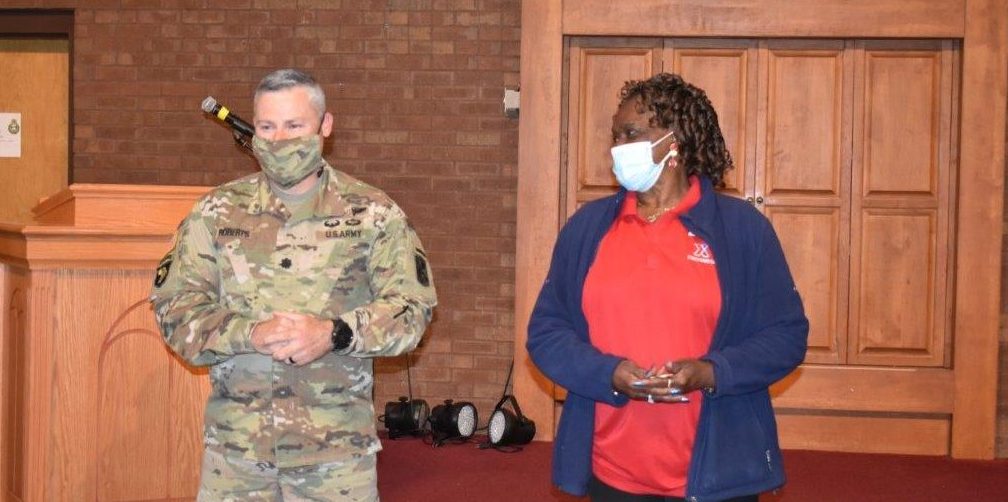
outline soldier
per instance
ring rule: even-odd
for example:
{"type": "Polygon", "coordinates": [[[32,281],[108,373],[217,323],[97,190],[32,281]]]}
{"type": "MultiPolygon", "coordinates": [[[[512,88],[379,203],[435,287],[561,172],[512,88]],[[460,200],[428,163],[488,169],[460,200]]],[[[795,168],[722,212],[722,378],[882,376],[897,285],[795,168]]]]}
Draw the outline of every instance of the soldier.
{"type": "Polygon", "coordinates": [[[436,297],[425,252],[402,210],[381,191],[332,168],[321,156],[322,140],[332,132],[333,116],[325,110],[324,91],[308,74],[286,68],[267,75],[255,89],[253,150],[262,171],[221,185],[197,202],[178,230],[172,250],[159,263],[151,296],[156,319],[168,346],[189,364],[210,367],[212,390],[206,407],[204,430],[205,448],[198,501],[262,500],[377,500],[376,454],[381,448],[374,426],[372,357],[397,355],[415,348],[430,320],[436,297]]]}

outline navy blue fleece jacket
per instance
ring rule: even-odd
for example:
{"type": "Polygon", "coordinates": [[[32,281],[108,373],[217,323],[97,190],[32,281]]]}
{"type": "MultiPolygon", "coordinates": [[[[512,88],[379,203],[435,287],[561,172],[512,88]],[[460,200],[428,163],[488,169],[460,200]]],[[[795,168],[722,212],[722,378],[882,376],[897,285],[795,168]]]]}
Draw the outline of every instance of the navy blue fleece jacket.
{"type": "MultiPolygon", "coordinates": [[[[704,397],[689,470],[686,494],[688,500],[699,501],[717,500],[767,491],[783,484],[785,480],[768,387],[795,369],[803,360],[807,345],[808,321],[776,235],[769,221],[746,202],[714,192],[709,179],[701,177],[701,199],[694,208],[680,216],[685,228],[704,239],[714,255],[722,297],[722,307],[708,353],[703,357],[714,365],[716,392],[704,397]]],[[[622,358],[601,352],[590,343],[587,323],[582,308],[583,284],[600,242],[617,216],[626,192],[622,191],[586,205],[573,215],[560,232],[547,276],[529,321],[527,347],[532,359],[544,374],[568,391],[556,436],[553,460],[553,481],[562,491],[584,496],[590,476],[595,405],[598,401],[621,407],[628,399],[613,392],[611,375],[622,358]]]]}

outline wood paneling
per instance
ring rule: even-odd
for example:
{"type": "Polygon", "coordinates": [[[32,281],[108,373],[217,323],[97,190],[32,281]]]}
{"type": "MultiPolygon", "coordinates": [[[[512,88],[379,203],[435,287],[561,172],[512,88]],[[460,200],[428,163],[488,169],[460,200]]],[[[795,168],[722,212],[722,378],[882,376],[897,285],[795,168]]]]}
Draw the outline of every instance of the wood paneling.
{"type": "Polygon", "coordinates": [[[537,295],[548,270],[552,243],[556,237],[561,219],[560,193],[561,185],[560,171],[563,38],[560,1],[538,1],[522,3],[520,76],[523,102],[519,125],[519,162],[518,193],[523,194],[517,209],[516,240],[534,245],[517,245],[515,269],[524,271],[516,275],[515,294],[515,373],[514,392],[519,398],[524,414],[537,423],[537,435],[539,439],[552,438],[554,433],[554,385],[539,372],[532,363],[525,348],[528,321],[537,295]]]}
{"type": "Polygon", "coordinates": [[[756,144],[757,42],[752,40],[670,39],[665,41],[665,51],[663,71],[679,73],[686,81],[704,90],[716,111],[726,146],[732,155],[734,168],[726,174],[723,192],[739,197],[751,195],[756,144]]]}
{"type": "Polygon", "coordinates": [[[938,148],[947,137],[939,136],[940,121],[949,110],[942,110],[942,94],[951,92],[950,88],[941,86],[942,67],[940,50],[937,42],[927,50],[872,50],[870,45],[863,53],[864,84],[864,142],[863,173],[860,194],[865,197],[885,193],[935,195],[938,175],[938,148]]]}
{"type": "Polygon", "coordinates": [[[903,413],[946,415],[953,413],[953,400],[954,376],[952,370],[940,368],[894,368],[827,365],[804,365],[798,370],[776,384],[771,389],[774,407],[795,410],[828,410],[884,413],[899,410],[903,413]]]}
{"type": "Polygon", "coordinates": [[[612,118],[619,100],[619,91],[627,80],[646,78],[661,70],[661,39],[589,39],[575,38],[570,41],[569,56],[567,178],[565,199],[567,203],[565,218],[573,214],[579,204],[612,193],[617,185],[612,172],[612,163],[609,151],[612,146],[612,118]]]}
{"type": "Polygon", "coordinates": [[[52,381],[46,400],[50,403],[48,427],[41,433],[50,452],[47,461],[51,483],[46,485],[45,500],[62,501],[79,500],[84,493],[97,500],[140,500],[163,499],[183,491],[188,497],[195,494],[202,439],[201,424],[190,419],[201,411],[210,387],[204,371],[193,371],[183,366],[164,348],[147,301],[151,278],[150,267],[130,270],[49,270],[32,272],[33,286],[46,284],[54,303],[32,317],[38,323],[46,323],[55,339],[53,347],[71,347],[75,350],[55,350],[46,357],[52,362],[52,381]],[[73,330],[62,327],[72,318],[73,330]],[[191,385],[178,385],[188,379],[191,385]]]}
{"type": "Polygon", "coordinates": [[[558,4],[563,3],[563,33],[573,35],[633,35],[652,36],[657,34],[696,37],[884,37],[957,38],[963,36],[966,0],[751,0],[747,1],[729,0],[636,0],[615,6],[611,0],[553,0],[558,4]]]}
{"type": "MultiPolygon", "coordinates": [[[[156,213],[147,228],[110,220],[97,227],[3,225],[0,229],[0,277],[6,314],[0,329],[3,400],[0,441],[3,499],[30,501],[120,500],[124,501],[190,499],[196,494],[202,448],[202,412],[210,386],[205,372],[182,365],[163,344],[147,300],[155,265],[168,248],[176,225],[205,189],[194,189],[188,202],[179,198],[156,209],[166,190],[151,186],[151,202],[144,206],[156,213]]],[[[143,199],[143,187],[118,189],[143,199]]],[[[115,204],[104,201],[113,213],[115,204]]]]}
{"type": "Polygon", "coordinates": [[[51,227],[34,226],[23,227],[23,233],[15,235],[22,227],[0,224],[0,259],[8,259],[17,263],[16,253],[32,253],[37,257],[32,264],[32,269],[60,268],[68,262],[72,262],[97,268],[107,267],[114,268],[145,263],[151,255],[166,253],[171,237],[165,237],[158,230],[146,229],[133,232],[127,229],[51,227]]]}
{"type": "Polygon", "coordinates": [[[97,392],[94,415],[96,440],[95,457],[97,499],[102,500],[140,500],[166,496],[169,483],[169,470],[176,468],[169,455],[171,435],[168,427],[172,409],[165,409],[165,397],[170,395],[171,368],[176,364],[169,355],[153,360],[135,358],[135,354],[165,352],[164,344],[156,330],[151,330],[146,316],[139,315],[138,307],[148,307],[142,300],[122,313],[103,337],[95,336],[103,342],[95,345],[98,364],[95,385],[97,392]],[[138,469],[147,473],[142,479],[134,475],[138,469]]]}
{"type": "Polygon", "coordinates": [[[167,406],[170,411],[165,437],[168,445],[167,456],[171,466],[167,471],[167,497],[173,498],[190,497],[198,491],[199,473],[201,469],[203,449],[204,404],[207,400],[210,390],[209,379],[205,376],[205,370],[194,370],[181,364],[175,357],[169,373],[168,385],[167,406]]]}
{"type": "Polygon", "coordinates": [[[849,256],[849,177],[852,104],[852,60],[842,40],[776,40],[762,42],[761,90],[754,197],[757,204],[771,220],[777,232],[800,293],[810,322],[809,346],[805,361],[815,363],[838,363],[846,361],[847,299],[849,256]]]}
{"type": "Polygon", "coordinates": [[[800,294],[810,325],[806,362],[823,363],[839,363],[845,361],[846,338],[840,339],[846,333],[847,279],[846,226],[838,208],[816,208],[768,207],[767,214],[777,232],[800,294]]]}
{"type": "Polygon", "coordinates": [[[794,414],[787,410],[777,410],[777,419],[781,448],[875,453],[935,455],[946,455],[948,451],[948,439],[951,425],[947,417],[928,417],[854,414],[848,415],[816,415],[794,414]]]}
{"type": "Polygon", "coordinates": [[[844,176],[847,171],[851,100],[849,89],[851,77],[843,41],[776,41],[768,43],[765,51],[767,75],[766,80],[765,112],[759,117],[764,120],[765,139],[761,143],[761,193],[770,204],[783,203],[785,197],[809,196],[811,205],[838,207],[846,197],[844,176]]]}
{"type": "MultiPolygon", "coordinates": [[[[190,495],[196,492],[200,461],[202,456],[202,420],[192,420],[206,400],[209,386],[203,370],[194,372],[179,363],[166,348],[156,327],[152,326],[149,306],[145,299],[132,305],[118,317],[105,334],[99,347],[96,409],[97,441],[95,458],[98,500],[139,500],[190,495]],[[149,354],[160,357],[139,358],[136,354],[149,354]],[[138,471],[147,472],[142,478],[135,475],[138,471]]],[[[149,278],[145,269],[129,286],[142,297],[146,296],[149,278]]]]}
{"type": "Polygon", "coordinates": [[[26,264],[25,257],[32,256],[31,269],[60,268],[68,265],[98,268],[118,268],[149,263],[152,256],[163,254],[178,223],[191,208],[195,200],[210,190],[207,187],[109,185],[75,184],[45,199],[32,210],[38,225],[27,225],[0,223],[0,258],[15,263],[26,264]]]}
{"type": "Polygon", "coordinates": [[[860,245],[856,252],[860,257],[856,283],[860,286],[855,296],[858,300],[857,319],[852,320],[853,331],[851,361],[860,364],[939,366],[943,361],[944,322],[935,305],[942,297],[936,295],[936,215],[933,211],[868,209],[863,212],[860,245]]]}
{"type": "Polygon", "coordinates": [[[1001,278],[1003,215],[1003,197],[1005,166],[1005,104],[1008,98],[1008,8],[1003,0],[970,0],[967,5],[963,52],[960,165],[956,248],[960,250],[955,261],[956,288],[954,296],[956,393],[952,438],[952,454],[957,457],[990,458],[994,456],[997,410],[997,386],[1005,380],[998,377],[998,337],[1001,278]]]}
{"type": "Polygon", "coordinates": [[[97,228],[136,228],[173,227],[178,224],[178,213],[186,214],[193,201],[208,192],[208,187],[192,186],[144,186],[76,183],[49,196],[32,209],[33,221],[39,224],[97,228]]]}
{"type": "Polygon", "coordinates": [[[850,332],[848,338],[849,362],[859,364],[941,366],[947,364],[946,338],[950,312],[947,305],[950,221],[954,208],[949,199],[953,165],[950,155],[954,144],[952,119],[956,74],[953,41],[857,41],[855,47],[854,95],[860,106],[855,108],[852,180],[850,332]]]}
{"type": "Polygon", "coordinates": [[[13,411],[22,415],[24,420],[23,435],[23,502],[57,500],[52,494],[51,480],[55,479],[55,459],[52,452],[53,403],[51,397],[53,392],[54,374],[52,358],[57,345],[56,341],[57,329],[50,314],[50,309],[56,305],[56,289],[52,274],[36,277],[29,271],[25,271],[28,281],[24,336],[25,344],[23,365],[25,377],[23,409],[13,411]]]}
{"type": "Polygon", "coordinates": [[[19,411],[24,409],[25,385],[26,376],[24,363],[27,313],[27,297],[28,281],[25,271],[0,262],[0,290],[2,294],[2,314],[0,318],[0,498],[12,497],[19,498],[24,497],[24,467],[20,461],[25,452],[25,415],[19,411]]]}

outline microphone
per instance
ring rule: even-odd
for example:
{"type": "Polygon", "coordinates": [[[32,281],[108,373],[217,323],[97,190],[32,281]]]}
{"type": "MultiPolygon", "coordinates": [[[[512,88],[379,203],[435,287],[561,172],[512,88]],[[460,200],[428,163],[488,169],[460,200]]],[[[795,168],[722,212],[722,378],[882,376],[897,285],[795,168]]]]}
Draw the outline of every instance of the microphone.
{"type": "Polygon", "coordinates": [[[207,113],[213,115],[218,119],[229,125],[235,132],[250,138],[254,135],[255,132],[252,126],[231,112],[227,107],[223,106],[216,101],[214,97],[208,96],[203,101],[201,105],[202,110],[207,113]]]}

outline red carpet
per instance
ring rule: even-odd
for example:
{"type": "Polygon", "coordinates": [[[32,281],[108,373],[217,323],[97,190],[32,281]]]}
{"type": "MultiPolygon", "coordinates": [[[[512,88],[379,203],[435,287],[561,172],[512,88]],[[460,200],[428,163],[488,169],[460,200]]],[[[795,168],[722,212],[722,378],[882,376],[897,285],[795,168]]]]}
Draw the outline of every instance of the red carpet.
{"type": "Polygon", "coordinates": [[[1008,459],[989,461],[954,460],[946,457],[840,453],[797,450],[784,451],[785,467],[789,481],[777,494],[769,494],[761,498],[761,502],[836,501],[882,502],[899,501],[925,502],[930,501],[966,501],[983,502],[1008,501],[1008,459]]]}
{"type": "Polygon", "coordinates": [[[491,502],[540,501],[562,501],[573,502],[581,499],[564,495],[552,487],[549,481],[552,443],[534,441],[516,453],[504,453],[491,449],[480,450],[475,443],[448,444],[435,448],[417,438],[401,438],[394,440],[382,438],[384,450],[378,456],[379,493],[383,502],[447,502],[468,501],[491,502]]]}
{"type": "MultiPolygon", "coordinates": [[[[790,482],[778,493],[761,496],[761,502],[843,501],[874,502],[911,501],[916,502],[941,501],[1008,502],[1008,459],[992,461],[968,461],[937,457],[837,453],[791,450],[783,454],[790,482]]],[[[435,449],[416,438],[401,438],[396,440],[383,439],[384,450],[378,458],[379,489],[383,502],[476,501],[485,502],[546,501],[576,502],[582,499],[560,494],[549,482],[552,443],[534,442],[518,453],[503,453],[493,450],[479,450],[474,443],[445,445],[435,449]]]]}

